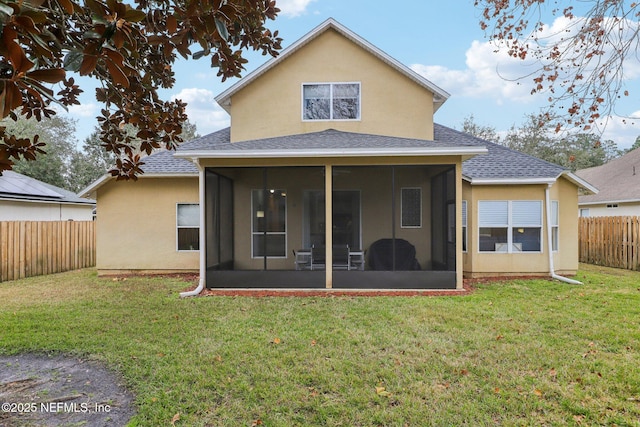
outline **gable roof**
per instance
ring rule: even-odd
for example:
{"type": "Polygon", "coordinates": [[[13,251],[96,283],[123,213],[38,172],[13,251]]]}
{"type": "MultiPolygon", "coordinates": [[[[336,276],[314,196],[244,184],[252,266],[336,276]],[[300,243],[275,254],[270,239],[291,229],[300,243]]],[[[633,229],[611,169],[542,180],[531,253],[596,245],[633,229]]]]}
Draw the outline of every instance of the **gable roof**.
{"type": "Polygon", "coordinates": [[[13,171],[4,171],[0,177],[0,199],[7,200],[17,200],[29,202],[45,202],[69,204],[84,204],[91,205],[95,204],[95,200],[83,198],[70,191],[64,189],[18,173],[13,171]]]}
{"type": "Polygon", "coordinates": [[[585,195],[579,197],[579,204],[594,204],[612,202],[640,202],[640,149],[636,149],[603,165],[576,171],[576,175],[592,183],[599,189],[599,193],[594,195],[585,195]]]}
{"type": "Polygon", "coordinates": [[[278,56],[269,60],[220,94],[215,99],[221,107],[230,113],[229,108],[232,96],[269,70],[323,33],[330,29],[334,30],[351,41],[418,84],[431,91],[434,95],[434,113],[449,98],[450,94],[411,69],[398,61],[366,40],[350,30],[332,18],[329,18],[321,24],[288,47],[282,50],[278,56]]]}

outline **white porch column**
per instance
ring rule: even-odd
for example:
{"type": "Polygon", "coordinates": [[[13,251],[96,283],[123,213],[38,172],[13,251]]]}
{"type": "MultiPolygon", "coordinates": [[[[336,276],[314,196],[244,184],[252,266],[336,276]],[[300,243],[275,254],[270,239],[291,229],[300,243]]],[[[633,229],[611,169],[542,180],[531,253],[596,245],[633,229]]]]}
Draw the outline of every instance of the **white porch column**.
{"type": "Polygon", "coordinates": [[[333,235],[332,212],[332,165],[325,165],[325,248],[326,252],[325,257],[325,276],[326,288],[332,288],[332,271],[333,273],[332,264],[332,246],[333,248],[332,239],[333,235]]]}

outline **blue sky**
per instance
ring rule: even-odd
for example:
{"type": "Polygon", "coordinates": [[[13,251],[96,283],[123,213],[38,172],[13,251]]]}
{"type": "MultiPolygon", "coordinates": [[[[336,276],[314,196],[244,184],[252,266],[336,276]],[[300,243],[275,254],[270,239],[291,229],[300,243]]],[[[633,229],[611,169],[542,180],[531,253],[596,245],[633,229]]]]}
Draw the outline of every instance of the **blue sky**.
{"type": "MultiPolygon", "coordinates": [[[[283,47],[288,46],[328,18],[333,18],[388,54],[416,71],[452,95],[434,116],[437,123],[460,129],[464,118],[473,115],[478,124],[491,126],[504,133],[514,125],[521,125],[527,113],[536,113],[545,104],[547,96],[531,96],[528,80],[520,84],[503,79],[500,75],[515,76],[525,75],[527,71],[522,63],[510,59],[503,53],[496,53],[478,24],[479,10],[473,6],[473,0],[438,1],[430,0],[408,0],[392,2],[379,0],[276,0],[282,11],[276,20],[268,24],[270,28],[279,30],[280,36],[284,38],[283,47]]],[[[165,96],[178,98],[188,103],[187,112],[191,121],[196,123],[200,135],[228,126],[229,117],[215,102],[213,98],[238,80],[232,79],[222,83],[216,75],[216,70],[210,68],[208,58],[197,61],[181,61],[175,65],[176,85],[165,96]]],[[[90,85],[85,85],[83,78],[81,85],[85,92],[81,98],[82,106],[71,109],[70,115],[78,120],[78,138],[81,142],[95,127],[95,117],[100,109],[90,85]]],[[[602,138],[614,140],[621,149],[629,147],[640,133],[640,125],[634,125],[628,119],[625,125],[622,118],[611,118],[602,138]]],[[[617,105],[618,113],[640,118],[640,67],[628,72],[630,78],[626,85],[632,94],[617,105]]],[[[269,58],[250,52],[246,74],[265,62],[269,58]]]]}

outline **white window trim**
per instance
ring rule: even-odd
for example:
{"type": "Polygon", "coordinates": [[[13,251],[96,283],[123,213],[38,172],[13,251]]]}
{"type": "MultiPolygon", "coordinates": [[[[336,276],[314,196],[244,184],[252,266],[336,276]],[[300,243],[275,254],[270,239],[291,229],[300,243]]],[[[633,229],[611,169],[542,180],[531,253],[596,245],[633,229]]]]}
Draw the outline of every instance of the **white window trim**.
{"type": "MultiPolygon", "coordinates": [[[[199,252],[199,248],[192,250],[179,249],[179,229],[191,229],[198,228],[198,236],[200,236],[200,224],[197,226],[182,226],[178,225],[179,206],[190,205],[198,206],[200,210],[199,203],[187,202],[177,202],[176,205],[176,241],[175,239],[176,247],[176,252],[199,252]]],[[[200,215],[198,215],[198,221],[200,221],[200,215]]]]}
{"type": "MultiPolygon", "coordinates": [[[[254,232],[253,227],[253,215],[254,211],[253,198],[253,191],[262,191],[265,189],[251,189],[250,193],[251,203],[250,216],[249,220],[251,232],[250,234],[251,246],[251,259],[263,259],[265,256],[254,256],[254,235],[263,235],[265,232],[254,232]]],[[[285,198],[285,232],[267,232],[266,235],[284,235],[285,239],[285,248],[283,256],[267,256],[267,259],[287,259],[288,249],[288,226],[288,209],[287,202],[288,198],[285,198]]],[[[285,193],[287,193],[286,189],[278,188],[275,190],[280,190],[285,193]]]]}
{"type": "Polygon", "coordinates": [[[542,254],[544,246],[543,227],[544,220],[543,209],[544,204],[542,200],[534,200],[479,200],[477,206],[478,224],[476,228],[478,231],[477,252],[483,254],[525,254],[542,254]],[[505,226],[486,227],[481,225],[480,218],[480,202],[507,202],[508,211],[507,214],[507,225],[505,226]],[[540,251],[513,251],[513,228],[536,228],[540,228],[540,251]],[[507,251],[480,251],[480,228],[507,228],[507,251]],[[513,224],[512,215],[513,211],[512,204],[514,201],[519,202],[539,202],[540,206],[541,224],[513,224]]]}
{"type": "Polygon", "coordinates": [[[579,217],[590,217],[590,208],[580,208],[579,211],[579,217]]]}
{"type": "Polygon", "coordinates": [[[418,229],[422,228],[423,210],[423,202],[422,187],[401,187],[401,193],[400,191],[401,196],[400,207],[401,211],[400,216],[401,228],[406,229],[418,229]],[[420,224],[413,226],[407,226],[403,224],[403,220],[404,216],[403,217],[404,197],[404,189],[409,190],[419,190],[419,200],[420,204],[419,209],[419,216],[420,224]]]}
{"type": "Polygon", "coordinates": [[[347,81],[343,82],[339,81],[334,81],[332,82],[303,82],[301,85],[301,118],[303,122],[326,122],[330,121],[343,122],[348,122],[361,121],[362,113],[362,87],[361,82],[353,81],[347,81]],[[330,85],[330,91],[329,99],[330,105],[330,119],[305,119],[304,112],[304,87],[308,85],[330,85]],[[358,85],[358,117],[354,119],[333,119],[333,86],[339,84],[354,84],[358,85]]]}

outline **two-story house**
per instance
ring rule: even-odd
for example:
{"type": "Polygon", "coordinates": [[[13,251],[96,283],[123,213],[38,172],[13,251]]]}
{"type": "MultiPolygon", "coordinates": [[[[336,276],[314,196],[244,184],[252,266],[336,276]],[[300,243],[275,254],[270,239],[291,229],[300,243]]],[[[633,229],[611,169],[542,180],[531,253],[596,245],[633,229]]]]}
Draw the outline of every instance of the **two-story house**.
{"type": "Polygon", "coordinates": [[[590,185],[563,168],[434,123],[434,114],[448,98],[449,94],[332,19],[328,20],[215,98],[231,117],[230,127],[183,144],[176,152],[160,152],[145,159],[144,174],[137,182],[117,182],[106,175],[83,192],[94,195],[98,204],[98,268],[100,273],[200,271],[201,285],[211,288],[309,288],[460,289],[464,276],[575,274],[578,267],[577,218],[578,188],[594,191],[590,185]]]}

